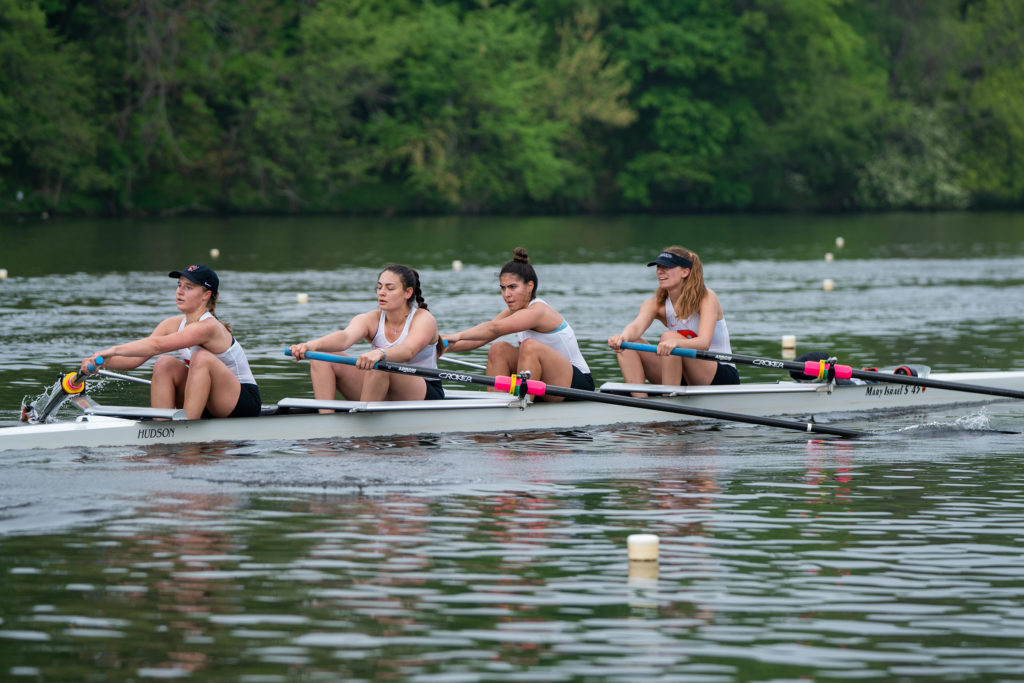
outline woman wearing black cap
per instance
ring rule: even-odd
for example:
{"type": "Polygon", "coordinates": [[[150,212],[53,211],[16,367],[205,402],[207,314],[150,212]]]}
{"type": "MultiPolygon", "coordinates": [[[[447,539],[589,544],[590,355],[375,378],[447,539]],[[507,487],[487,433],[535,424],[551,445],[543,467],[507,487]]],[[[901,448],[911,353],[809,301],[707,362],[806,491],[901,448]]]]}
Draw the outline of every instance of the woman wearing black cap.
{"type": "Polygon", "coordinates": [[[95,352],[82,362],[82,372],[87,373],[89,365],[98,366],[97,357],[103,357],[103,368],[119,370],[136,368],[153,356],[177,351],[180,358],[161,356],[154,364],[151,387],[151,405],[155,408],[184,408],[187,418],[256,416],[260,413],[261,403],[259,392],[242,347],[234,338],[228,325],[218,320],[214,315],[220,280],[212,269],[204,265],[192,265],[183,270],[170,272],[169,277],[177,278],[176,303],[181,315],[170,317],[161,322],[148,337],[95,352]]]}
{"type": "Polygon", "coordinates": [[[618,334],[609,338],[608,345],[618,353],[618,360],[625,382],[641,384],[646,380],[654,384],[683,385],[739,384],[739,375],[734,365],[670,355],[675,347],[731,353],[731,343],[721,304],[714,291],[705,286],[701,261],[696,253],[678,246],[665,248],[648,266],[656,266],[658,287],[653,296],[644,301],[636,318],[618,334]],[[625,341],[644,343],[642,337],[655,319],[669,328],[662,334],[657,347],[657,355],[622,349],[620,344],[625,341]]]}

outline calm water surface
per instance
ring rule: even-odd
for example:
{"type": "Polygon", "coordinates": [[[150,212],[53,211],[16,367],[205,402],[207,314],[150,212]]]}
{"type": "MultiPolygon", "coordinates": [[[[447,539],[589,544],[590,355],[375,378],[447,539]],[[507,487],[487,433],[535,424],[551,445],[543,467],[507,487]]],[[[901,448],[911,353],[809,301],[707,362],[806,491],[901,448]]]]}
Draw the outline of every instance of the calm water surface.
{"type": "MultiPolygon", "coordinates": [[[[539,680],[1007,680],[1024,678],[1024,407],[1005,403],[892,416],[840,415],[840,424],[875,433],[858,442],[815,440],[763,427],[702,423],[551,433],[451,435],[297,443],[237,443],[168,448],[28,451],[0,455],[0,680],[539,680]],[[652,566],[629,566],[624,538],[640,530],[660,535],[662,559],[652,566]]],[[[173,309],[173,282],[163,274],[221,250],[222,313],[246,346],[266,399],[309,395],[305,368],[281,356],[284,345],[331,331],[372,306],[378,267],[391,259],[419,267],[427,300],[445,331],[460,329],[501,311],[494,273],[516,245],[528,246],[538,266],[542,294],[573,323],[599,381],[618,379],[613,356],[601,342],[629,321],[654,282],[644,263],[665,244],[681,243],[703,254],[708,282],[722,298],[737,353],[778,356],[781,335],[797,334],[800,351],[825,348],[853,366],[913,362],[945,370],[1024,368],[1024,235],[1018,214],[934,216],[699,218],[174,221],[146,223],[54,222],[0,226],[7,279],[0,282],[0,425],[15,424],[21,397],[35,394],[92,349],[145,334],[173,309]]],[[[144,403],[144,388],[106,380],[93,393],[103,403],[144,403]]],[[[776,378],[741,367],[745,381],[776,378]]]]}

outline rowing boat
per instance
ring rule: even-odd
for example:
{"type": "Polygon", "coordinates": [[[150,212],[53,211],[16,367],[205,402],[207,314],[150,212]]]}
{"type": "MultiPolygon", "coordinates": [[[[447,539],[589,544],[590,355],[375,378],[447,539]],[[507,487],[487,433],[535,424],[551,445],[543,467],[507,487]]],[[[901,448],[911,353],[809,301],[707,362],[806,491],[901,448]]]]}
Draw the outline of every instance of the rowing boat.
{"type": "MultiPolygon", "coordinates": [[[[526,430],[565,430],[634,423],[702,422],[694,417],[640,408],[582,401],[555,403],[537,402],[493,392],[446,388],[445,401],[328,401],[288,397],[265,409],[260,417],[186,420],[183,411],[101,405],[84,394],[70,399],[82,412],[75,420],[0,428],[0,451],[45,448],[136,446],[213,442],[287,441],[463,433],[499,433],[526,430]],[[334,414],[318,414],[320,408],[334,409],[334,414]]],[[[986,403],[999,399],[992,396],[941,389],[885,383],[849,384],[783,381],[770,383],[691,387],[607,383],[598,388],[602,394],[621,395],[644,390],[657,402],[710,410],[730,410],[758,416],[814,416],[842,413],[858,414],[876,411],[905,412],[925,408],[986,403]]],[[[931,373],[934,380],[1024,391],[1024,371],[931,373]]]]}

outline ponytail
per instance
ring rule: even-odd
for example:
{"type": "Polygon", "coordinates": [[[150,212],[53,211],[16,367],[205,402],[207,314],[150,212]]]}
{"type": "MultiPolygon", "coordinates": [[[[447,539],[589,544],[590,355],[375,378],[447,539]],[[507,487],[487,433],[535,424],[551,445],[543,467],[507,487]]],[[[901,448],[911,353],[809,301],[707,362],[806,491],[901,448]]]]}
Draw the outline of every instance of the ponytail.
{"type": "Polygon", "coordinates": [[[207,303],[207,311],[212,315],[226,328],[229,333],[233,334],[231,327],[229,324],[219,319],[216,315],[215,310],[219,294],[211,291],[211,296],[207,303]]]}

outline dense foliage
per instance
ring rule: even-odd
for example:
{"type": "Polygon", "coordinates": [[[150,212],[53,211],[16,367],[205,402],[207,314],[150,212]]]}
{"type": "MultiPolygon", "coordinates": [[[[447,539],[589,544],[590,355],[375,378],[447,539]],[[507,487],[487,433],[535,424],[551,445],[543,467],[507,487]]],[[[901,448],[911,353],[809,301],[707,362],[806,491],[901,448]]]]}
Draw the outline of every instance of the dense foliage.
{"type": "Polygon", "coordinates": [[[98,0],[0,0],[0,210],[124,213],[223,212],[518,212],[926,209],[1020,205],[1024,194],[1024,107],[1022,43],[1024,4],[999,0],[467,0],[98,0]]]}

